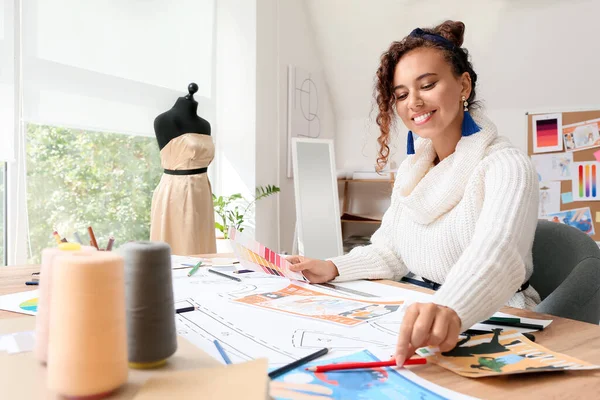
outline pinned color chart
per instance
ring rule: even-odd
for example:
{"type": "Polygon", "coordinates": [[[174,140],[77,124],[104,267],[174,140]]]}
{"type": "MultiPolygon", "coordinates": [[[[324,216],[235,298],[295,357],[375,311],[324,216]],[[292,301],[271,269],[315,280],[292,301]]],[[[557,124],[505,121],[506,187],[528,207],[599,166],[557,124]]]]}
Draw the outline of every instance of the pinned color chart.
{"type": "Polygon", "coordinates": [[[598,162],[579,162],[573,164],[574,172],[572,180],[573,196],[573,201],[592,200],[600,200],[600,183],[598,180],[600,176],[598,169],[598,162]]]}
{"type": "Polygon", "coordinates": [[[304,282],[308,282],[304,275],[290,270],[291,265],[286,259],[270,249],[237,231],[235,228],[231,227],[228,233],[234,253],[244,267],[251,270],[255,271],[283,277],[304,282]]]}

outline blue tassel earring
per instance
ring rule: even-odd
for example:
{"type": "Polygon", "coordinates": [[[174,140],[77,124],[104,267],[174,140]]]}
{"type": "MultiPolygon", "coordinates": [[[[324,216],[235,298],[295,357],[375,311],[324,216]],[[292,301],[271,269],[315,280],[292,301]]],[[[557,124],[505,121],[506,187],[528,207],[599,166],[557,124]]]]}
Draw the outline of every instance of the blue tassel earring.
{"type": "Polygon", "coordinates": [[[407,153],[408,155],[412,155],[415,154],[414,143],[413,135],[412,131],[408,131],[407,144],[407,153]]]}
{"type": "Polygon", "coordinates": [[[462,136],[469,136],[476,133],[480,131],[481,129],[476,123],[468,111],[468,103],[464,95],[462,99],[464,107],[464,114],[462,126],[462,136]]]}

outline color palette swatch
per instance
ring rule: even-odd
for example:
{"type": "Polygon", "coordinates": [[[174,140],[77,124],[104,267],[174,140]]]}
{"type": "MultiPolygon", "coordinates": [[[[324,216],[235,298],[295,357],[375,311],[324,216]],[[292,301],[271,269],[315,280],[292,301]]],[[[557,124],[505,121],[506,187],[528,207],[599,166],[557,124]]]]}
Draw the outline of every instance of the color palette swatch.
{"type": "Polygon", "coordinates": [[[304,275],[290,270],[291,265],[286,259],[275,252],[238,231],[231,226],[228,233],[234,253],[244,267],[253,271],[262,272],[272,275],[283,277],[304,282],[309,282],[304,275]]]}
{"type": "Polygon", "coordinates": [[[38,298],[33,298],[31,299],[30,299],[20,303],[19,306],[22,310],[33,312],[37,312],[38,302],[38,298]]]}
{"type": "Polygon", "coordinates": [[[562,128],[562,116],[559,112],[558,114],[541,114],[532,116],[533,140],[533,153],[541,153],[559,151],[563,151],[563,140],[561,132],[562,128]]]}
{"type": "Polygon", "coordinates": [[[592,161],[590,162],[582,162],[574,163],[575,173],[572,178],[573,196],[573,201],[581,201],[600,200],[600,183],[598,180],[600,176],[598,169],[599,165],[596,161],[592,161]]]}

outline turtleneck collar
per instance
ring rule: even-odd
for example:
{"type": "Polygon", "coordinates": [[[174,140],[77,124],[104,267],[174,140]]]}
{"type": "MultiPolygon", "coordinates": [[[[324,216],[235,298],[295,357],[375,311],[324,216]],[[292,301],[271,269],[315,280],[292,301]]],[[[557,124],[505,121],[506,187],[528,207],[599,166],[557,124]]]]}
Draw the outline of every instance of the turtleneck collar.
{"type": "Polygon", "coordinates": [[[397,187],[404,207],[414,221],[423,224],[429,224],[455,207],[463,197],[465,188],[474,169],[484,157],[488,148],[498,136],[496,126],[480,110],[472,110],[471,114],[476,123],[481,127],[480,131],[470,136],[461,137],[454,152],[434,167],[433,162],[436,156],[436,152],[430,139],[420,138],[415,142],[415,154],[405,159],[399,169],[397,187]]]}

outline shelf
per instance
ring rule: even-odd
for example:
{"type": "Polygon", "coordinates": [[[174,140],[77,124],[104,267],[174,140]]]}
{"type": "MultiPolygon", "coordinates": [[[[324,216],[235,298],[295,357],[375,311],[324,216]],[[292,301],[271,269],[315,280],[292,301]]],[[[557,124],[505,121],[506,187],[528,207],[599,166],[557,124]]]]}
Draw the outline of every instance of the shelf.
{"type": "Polygon", "coordinates": [[[382,219],[363,216],[348,213],[344,213],[341,217],[342,222],[359,223],[380,224],[382,219]]]}
{"type": "Polygon", "coordinates": [[[338,182],[362,182],[377,183],[375,182],[384,183],[391,183],[395,182],[393,180],[385,179],[338,179],[338,182]]]}
{"type": "Polygon", "coordinates": [[[375,220],[357,220],[341,219],[341,222],[356,223],[376,224],[381,224],[381,221],[375,220]]]}

